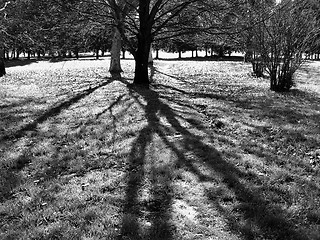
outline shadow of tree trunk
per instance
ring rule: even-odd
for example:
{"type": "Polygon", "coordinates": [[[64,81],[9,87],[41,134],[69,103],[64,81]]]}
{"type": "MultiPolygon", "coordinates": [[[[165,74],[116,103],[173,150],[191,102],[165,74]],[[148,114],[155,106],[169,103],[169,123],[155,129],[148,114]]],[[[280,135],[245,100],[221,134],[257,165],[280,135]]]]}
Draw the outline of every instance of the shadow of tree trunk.
{"type": "Polygon", "coordinates": [[[144,201],[139,201],[139,193],[142,187],[146,176],[145,169],[146,161],[150,162],[150,158],[154,158],[153,161],[159,161],[150,151],[151,145],[154,144],[153,139],[154,135],[158,134],[160,125],[157,115],[159,109],[157,105],[158,94],[150,90],[136,87],[133,87],[134,91],[131,91],[132,96],[139,102],[138,98],[135,95],[137,90],[143,96],[144,96],[143,92],[147,91],[146,95],[148,95],[147,104],[145,107],[145,114],[147,121],[147,125],[141,130],[137,139],[133,142],[131,151],[129,157],[129,163],[127,179],[126,198],[123,213],[122,226],[120,240],[124,237],[128,237],[131,239],[172,239],[171,227],[169,223],[170,213],[171,197],[167,194],[171,187],[168,181],[170,173],[169,172],[154,166],[152,167],[151,176],[151,181],[153,184],[150,191],[151,195],[150,200],[144,201]],[[150,225],[148,230],[142,231],[139,218],[142,214],[143,209],[148,213],[147,220],[150,225]]]}
{"type": "MultiPolygon", "coordinates": [[[[146,154],[147,147],[151,144],[153,134],[157,134],[160,137],[165,145],[171,150],[178,160],[176,162],[176,168],[182,168],[186,169],[198,177],[200,182],[212,182],[216,181],[213,176],[202,171],[199,164],[211,169],[211,172],[221,176],[224,185],[234,193],[236,200],[240,202],[243,207],[239,210],[247,223],[246,225],[241,224],[235,220],[237,216],[227,211],[211,195],[215,193],[207,189],[207,197],[211,203],[221,214],[228,222],[229,229],[236,234],[240,234],[245,239],[255,239],[257,236],[268,239],[290,239],[295,240],[302,239],[306,239],[302,233],[297,232],[295,227],[289,220],[285,218],[285,212],[277,206],[271,204],[263,198],[263,193],[258,190],[252,189],[244,184],[243,178],[245,174],[223,157],[214,147],[203,142],[202,138],[183,126],[179,121],[179,117],[170,106],[160,99],[159,94],[152,90],[135,87],[131,89],[133,97],[137,94],[143,98],[146,102],[145,113],[148,124],[140,133],[139,136],[133,144],[130,156],[130,166],[128,172],[128,184],[126,194],[126,203],[124,209],[124,216],[122,228],[122,236],[130,236],[134,239],[144,239],[139,229],[138,217],[141,212],[141,203],[139,203],[138,194],[143,182],[145,175],[143,168],[148,157],[146,154]],[[181,135],[182,139],[178,146],[168,138],[168,134],[177,133],[181,135]],[[165,118],[170,125],[170,127],[162,125],[158,116],[165,118]],[[128,213],[132,217],[128,220],[128,213]],[[189,157],[190,153],[194,157],[189,157]]],[[[172,195],[159,191],[154,195],[160,198],[164,205],[162,211],[155,215],[153,226],[164,216],[166,222],[162,231],[166,239],[172,239],[174,235],[174,230],[170,223],[170,211],[172,200],[172,195]]],[[[171,183],[164,181],[161,186],[170,188],[171,183]]],[[[205,127],[193,126],[200,130],[205,127]]],[[[157,236],[155,228],[153,233],[157,236]]]]}

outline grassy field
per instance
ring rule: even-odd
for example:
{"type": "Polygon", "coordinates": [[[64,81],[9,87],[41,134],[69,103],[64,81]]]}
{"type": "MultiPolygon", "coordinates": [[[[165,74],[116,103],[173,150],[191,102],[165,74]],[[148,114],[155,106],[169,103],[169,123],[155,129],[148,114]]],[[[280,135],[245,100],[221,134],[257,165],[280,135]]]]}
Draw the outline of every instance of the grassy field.
{"type": "Polygon", "coordinates": [[[133,76],[133,60],[122,61],[124,73],[121,81],[112,80],[107,73],[109,59],[96,60],[86,59],[53,62],[45,61],[19,62],[18,66],[11,64],[5,77],[0,78],[0,239],[113,239],[192,240],[223,239],[227,240],[272,239],[320,240],[320,63],[309,62],[296,75],[297,86],[290,92],[281,94],[269,91],[269,80],[250,76],[250,65],[241,62],[215,61],[156,61],[150,71],[152,86],[149,91],[130,86],[133,76]]]}

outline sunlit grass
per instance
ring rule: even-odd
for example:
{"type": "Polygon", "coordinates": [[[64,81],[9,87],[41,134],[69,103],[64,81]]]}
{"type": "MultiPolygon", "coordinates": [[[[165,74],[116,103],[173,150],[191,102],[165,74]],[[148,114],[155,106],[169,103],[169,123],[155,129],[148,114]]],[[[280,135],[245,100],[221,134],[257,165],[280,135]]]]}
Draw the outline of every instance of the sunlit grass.
{"type": "Polygon", "coordinates": [[[297,74],[298,82],[297,88],[288,93],[280,94],[269,91],[268,79],[253,78],[250,74],[250,65],[241,62],[179,61],[155,61],[151,91],[127,87],[132,78],[133,60],[123,61],[124,77],[123,82],[111,80],[107,72],[108,60],[94,61],[80,60],[64,62],[41,62],[19,67],[8,68],[8,74],[1,79],[0,126],[0,239],[232,239],[318,239],[320,232],[320,148],[320,83],[314,80],[319,76],[313,63],[297,74]]]}

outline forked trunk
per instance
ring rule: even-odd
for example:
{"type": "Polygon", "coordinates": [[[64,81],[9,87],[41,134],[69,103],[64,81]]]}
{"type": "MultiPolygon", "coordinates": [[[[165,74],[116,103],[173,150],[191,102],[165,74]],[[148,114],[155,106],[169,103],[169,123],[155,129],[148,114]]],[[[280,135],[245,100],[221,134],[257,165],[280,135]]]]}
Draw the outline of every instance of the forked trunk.
{"type": "Polygon", "coordinates": [[[293,73],[289,70],[287,70],[286,66],[284,67],[281,68],[283,69],[275,69],[271,72],[270,77],[270,90],[277,92],[286,92],[290,90],[293,86],[293,73]]]}

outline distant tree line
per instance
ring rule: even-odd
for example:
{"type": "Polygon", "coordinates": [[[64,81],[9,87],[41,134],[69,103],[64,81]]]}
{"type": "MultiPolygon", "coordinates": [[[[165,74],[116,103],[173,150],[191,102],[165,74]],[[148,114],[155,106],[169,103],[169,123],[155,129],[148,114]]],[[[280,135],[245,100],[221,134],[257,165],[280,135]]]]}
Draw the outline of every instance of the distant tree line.
{"type": "MultiPolygon", "coordinates": [[[[110,51],[114,34],[114,17],[112,13],[115,7],[111,7],[113,1],[102,1],[46,0],[39,1],[35,0],[21,0],[19,1],[1,1],[3,4],[8,3],[1,20],[2,23],[1,40],[5,53],[5,59],[14,59],[24,56],[28,58],[35,57],[41,58],[45,53],[50,56],[69,57],[75,57],[79,56],[79,52],[92,51],[101,53],[110,51]]],[[[154,49],[180,53],[187,51],[193,51],[196,57],[198,50],[205,50],[208,56],[217,55],[222,56],[233,50],[239,50],[237,46],[225,36],[213,31],[209,31],[201,32],[205,27],[197,26],[202,24],[198,12],[193,10],[203,11],[203,9],[195,8],[196,1],[185,1],[173,1],[178,6],[177,2],[182,5],[179,13],[177,17],[166,26],[165,33],[161,33],[160,39],[153,41],[154,49]],[[189,7],[187,10],[187,5],[194,5],[189,7]],[[175,31],[179,32],[177,35],[175,31]]],[[[124,51],[129,51],[134,41],[133,36],[129,36],[130,43],[123,41],[121,48],[124,51]]],[[[214,4],[217,8],[216,12],[230,5],[223,1],[214,4]]],[[[114,1],[115,5],[126,4],[126,0],[114,1]]],[[[208,6],[215,7],[208,0],[208,6]]],[[[137,14],[134,8],[130,14],[137,14]]],[[[170,11],[170,6],[166,6],[168,9],[164,11],[170,11]]],[[[130,27],[134,28],[128,31],[135,31],[134,26],[130,27]]],[[[172,8],[178,7],[172,3],[172,8]]],[[[221,21],[218,15],[216,21],[221,21]]],[[[127,1],[131,3],[135,1],[127,1]]],[[[121,9],[117,5],[116,8],[121,9]]],[[[209,30],[208,26],[205,30],[209,30]]]]}
{"type": "Polygon", "coordinates": [[[50,56],[69,57],[73,56],[78,57],[80,51],[106,51],[111,43],[112,32],[105,26],[89,19],[83,19],[75,7],[76,1],[67,1],[45,0],[40,1],[34,0],[22,0],[9,3],[5,10],[5,15],[2,19],[2,30],[1,34],[2,44],[6,58],[19,58],[22,54],[28,58],[35,57],[40,58],[46,54],[50,56]]]}

